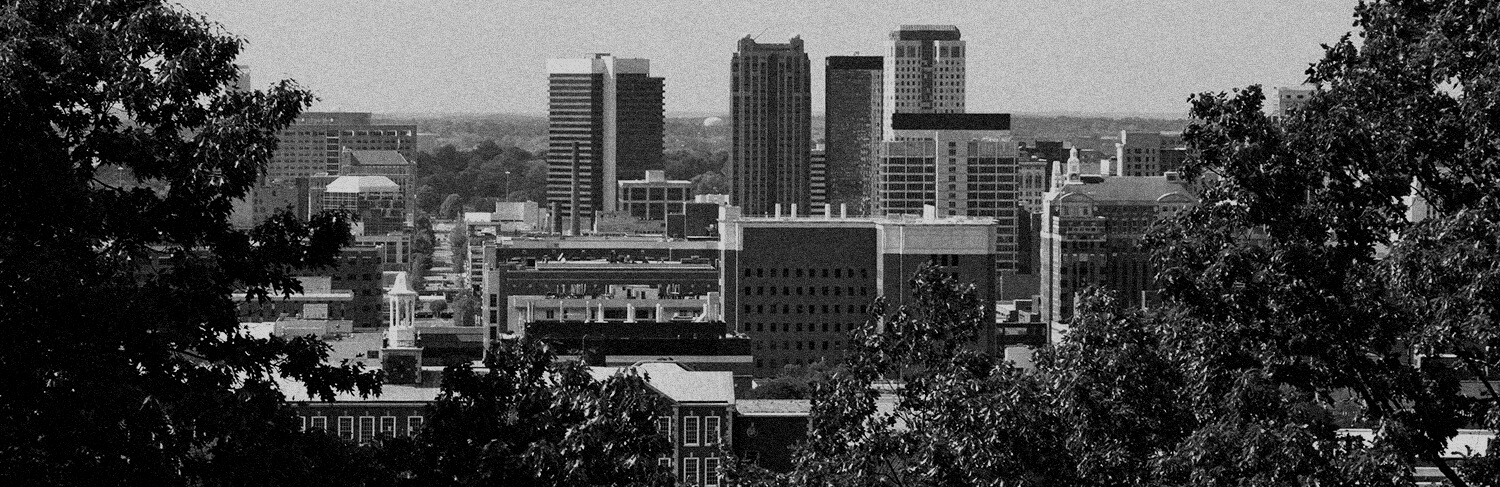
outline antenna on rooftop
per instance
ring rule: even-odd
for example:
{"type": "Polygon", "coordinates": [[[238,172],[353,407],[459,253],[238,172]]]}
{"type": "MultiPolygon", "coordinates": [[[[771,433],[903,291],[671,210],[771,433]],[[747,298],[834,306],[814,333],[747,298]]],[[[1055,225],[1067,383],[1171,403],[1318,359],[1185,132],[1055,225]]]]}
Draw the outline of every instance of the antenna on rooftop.
{"type": "Polygon", "coordinates": [[[753,40],[758,39],[759,36],[764,34],[769,28],[768,26],[767,28],[765,28],[759,33],[752,37],[750,38],[753,40]]]}

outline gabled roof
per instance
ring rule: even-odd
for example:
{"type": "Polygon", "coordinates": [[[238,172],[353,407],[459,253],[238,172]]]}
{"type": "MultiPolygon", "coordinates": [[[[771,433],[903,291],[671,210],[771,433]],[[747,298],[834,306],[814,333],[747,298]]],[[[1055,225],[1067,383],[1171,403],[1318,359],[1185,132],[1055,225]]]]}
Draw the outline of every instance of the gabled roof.
{"type": "MultiPolygon", "coordinates": [[[[679,403],[735,403],[733,373],[726,371],[690,371],[675,363],[669,362],[647,362],[634,366],[646,379],[649,385],[672,401],[679,403]]],[[[602,380],[619,372],[624,367],[590,367],[590,371],[596,380],[602,380]]]]}

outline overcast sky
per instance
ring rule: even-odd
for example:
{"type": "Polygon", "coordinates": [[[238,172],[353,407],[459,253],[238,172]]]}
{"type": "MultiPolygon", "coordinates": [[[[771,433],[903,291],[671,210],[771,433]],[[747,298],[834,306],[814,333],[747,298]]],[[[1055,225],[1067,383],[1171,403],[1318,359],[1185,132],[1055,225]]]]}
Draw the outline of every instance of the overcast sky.
{"type": "Polygon", "coordinates": [[[252,81],[259,88],[277,79],[292,78],[313,91],[323,100],[313,109],[402,113],[546,113],[545,59],[599,52],[650,59],[653,75],[665,77],[668,113],[728,113],[729,62],[737,40],[749,34],[764,42],[780,42],[801,34],[813,64],[813,111],[823,111],[823,58],[830,55],[879,54],[890,31],[902,24],[957,24],[968,47],[967,103],[969,112],[1156,114],[1185,114],[1188,94],[1260,83],[1268,87],[1300,84],[1307,66],[1321,56],[1320,44],[1332,43],[1351,29],[1354,0],[1187,0],[1165,1],[1097,0],[856,1],[838,0],[760,1],[597,0],[593,1],[362,1],[180,0],[184,7],[223,24],[228,31],[249,41],[240,63],[251,65],[252,81]]]}

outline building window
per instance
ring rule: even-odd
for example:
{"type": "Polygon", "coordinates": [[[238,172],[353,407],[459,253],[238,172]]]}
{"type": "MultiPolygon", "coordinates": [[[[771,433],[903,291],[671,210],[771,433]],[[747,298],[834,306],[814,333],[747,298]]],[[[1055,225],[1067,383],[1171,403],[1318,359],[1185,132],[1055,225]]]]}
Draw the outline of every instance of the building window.
{"type": "Polygon", "coordinates": [[[657,421],[657,429],[659,433],[670,439],[671,437],[671,432],[672,418],[663,416],[665,417],[659,417],[657,421]]]}
{"type": "Polygon", "coordinates": [[[422,428],[424,419],[423,416],[407,416],[407,435],[414,435],[422,428]]]}
{"type": "Polygon", "coordinates": [[[380,427],[379,432],[381,436],[392,437],[396,436],[396,416],[384,416],[380,418],[380,427]]]}
{"type": "Polygon", "coordinates": [[[671,458],[665,456],[658,459],[658,465],[669,468],[671,467],[671,458]]]}
{"type": "Polygon", "coordinates": [[[704,481],[703,485],[713,487],[718,487],[721,483],[720,475],[718,471],[719,461],[718,457],[708,457],[703,460],[704,466],[704,481]]]}
{"type": "Polygon", "coordinates": [[[375,437],[376,418],[373,416],[361,416],[359,424],[359,443],[366,443],[375,437]]]}
{"type": "Polygon", "coordinates": [[[685,484],[690,485],[700,485],[699,458],[683,458],[683,479],[685,484]]]}
{"type": "Polygon", "coordinates": [[[310,429],[326,430],[327,426],[326,424],[327,416],[314,416],[310,418],[310,429]]]}
{"type": "Polygon", "coordinates": [[[717,416],[708,416],[704,418],[704,436],[705,444],[710,445],[717,445],[721,440],[721,418],[717,416]]]}
{"type": "Polygon", "coordinates": [[[354,417],[350,416],[340,416],[338,419],[338,435],[345,440],[351,440],[355,439],[354,421],[354,417]]]}
{"type": "Polygon", "coordinates": [[[686,416],[683,421],[683,446],[700,446],[700,418],[696,416],[686,416]]]}

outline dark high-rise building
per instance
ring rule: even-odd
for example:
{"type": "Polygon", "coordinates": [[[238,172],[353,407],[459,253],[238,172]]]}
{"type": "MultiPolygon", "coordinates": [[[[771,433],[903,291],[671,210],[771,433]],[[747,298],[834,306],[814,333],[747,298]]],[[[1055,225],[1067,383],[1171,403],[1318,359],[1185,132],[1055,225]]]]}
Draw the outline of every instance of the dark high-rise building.
{"type": "Polygon", "coordinates": [[[856,215],[868,214],[875,192],[878,146],[881,140],[883,113],[883,58],[879,56],[831,56],[826,59],[825,98],[825,153],[827,172],[827,202],[836,207],[845,205],[856,215]]]}
{"type": "Polygon", "coordinates": [[[762,215],[772,213],[774,205],[809,207],[811,202],[810,153],[811,149],[810,64],[799,36],[784,44],[760,44],[748,36],[739,41],[738,50],[733,56],[731,85],[732,105],[731,191],[733,203],[742,207],[746,215],[762,215]]]}
{"type": "Polygon", "coordinates": [[[664,79],[649,76],[649,60],[620,58],[607,54],[595,54],[591,57],[578,59],[553,59],[548,61],[549,87],[549,131],[547,200],[558,205],[562,217],[573,218],[572,193],[574,189],[573,148],[576,141],[578,149],[578,187],[579,215],[590,219],[598,211],[616,211],[618,181],[645,179],[645,170],[662,168],[664,114],[663,109],[664,79]]]}

